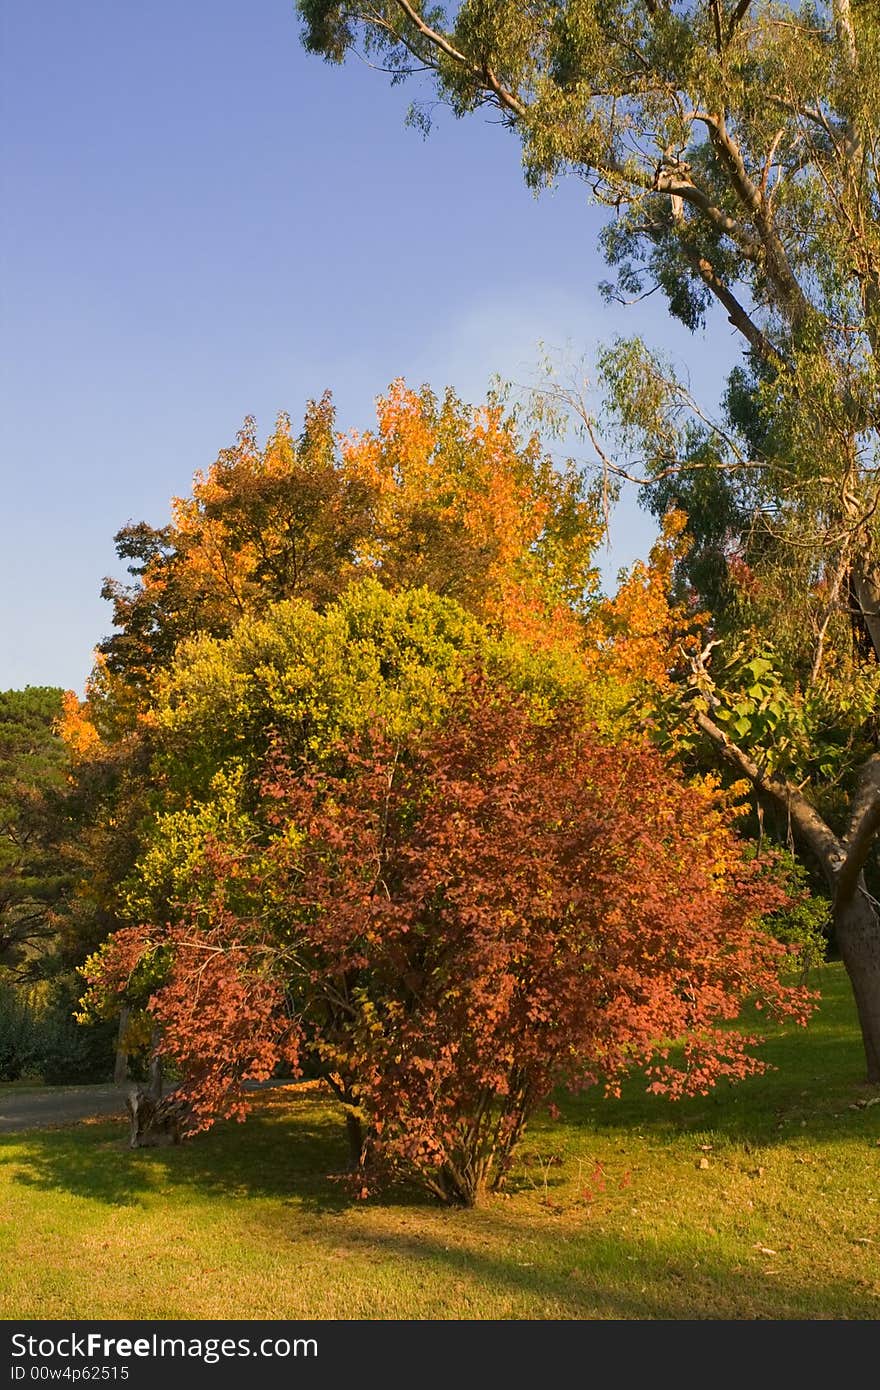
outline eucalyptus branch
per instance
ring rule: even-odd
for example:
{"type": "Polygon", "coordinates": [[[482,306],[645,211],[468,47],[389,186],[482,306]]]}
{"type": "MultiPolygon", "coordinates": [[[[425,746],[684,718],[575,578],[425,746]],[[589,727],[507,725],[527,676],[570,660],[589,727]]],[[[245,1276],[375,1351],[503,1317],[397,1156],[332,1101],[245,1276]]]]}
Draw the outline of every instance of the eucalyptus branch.
{"type": "Polygon", "coordinates": [[[779,363],[784,360],[778,350],[755,323],[746,310],[729,288],[725,285],[706,256],[694,250],[682,240],[681,245],[684,256],[692,269],[727,311],[729,321],[745,338],[764,361],[779,363]]]}
{"type": "Polygon", "coordinates": [[[708,714],[698,710],[694,714],[694,721],[699,729],[706,734],[727,760],[750,780],[757,789],[769,795],[790,815],[793,826],[820,861],[833,884],[835,876],[834,869],[845,857],[841,842],[824,820],[793,783],[787,779],[762,770],[750,755],[738,746],[708,714]]]}
{"type": "Polygon", "coordinates": [[[809,310],[809,305],[803,290],[795,275],[784,246],[773,223],[773,219],[766,199],[749,174],[740,148],[730,131],[723,115],[700,112],[696,118],[706,125],[712,145],[728,175],[732,189],[756,226],[765,254],[765,269],[775,286],[792,322],[797,322],[805,317],[809,310]]]}
{"type": "Polygon", "coordinates": [[[528,108],[510,91],[504,87],[490,67],[486,64],[476,64],[452,45],[448,38],[430,26],[408,0],[394,0],[398,7],[422,36],[455,62],[464,67],[474,76],[486,83],[502,105],[519,117],[525,116],[528,108]]]}
{"type": "Polygon", "coordinates": [[[728,45],[732,40],[744,17],[745,18],[753,0],[739,0],[731,16],[728,24],[726,37],[728,45]]]}

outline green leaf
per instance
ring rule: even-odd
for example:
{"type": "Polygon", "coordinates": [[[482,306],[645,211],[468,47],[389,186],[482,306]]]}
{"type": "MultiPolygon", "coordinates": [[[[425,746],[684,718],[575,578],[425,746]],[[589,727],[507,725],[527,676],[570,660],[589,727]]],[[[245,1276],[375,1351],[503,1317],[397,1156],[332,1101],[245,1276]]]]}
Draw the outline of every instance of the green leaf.
{"type": "Polygon", "coordinates": [[[746,665],[746,669],[751,672],[756,679],[765,674],[772,669],[772,662],[766,658],[760,657],[755,658],[746,665]]]}

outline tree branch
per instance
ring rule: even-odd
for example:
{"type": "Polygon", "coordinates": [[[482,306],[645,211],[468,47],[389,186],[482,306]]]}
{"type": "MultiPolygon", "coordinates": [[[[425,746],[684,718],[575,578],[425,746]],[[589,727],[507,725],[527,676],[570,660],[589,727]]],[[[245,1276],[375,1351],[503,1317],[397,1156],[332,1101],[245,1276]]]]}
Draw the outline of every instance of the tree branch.
{"type": "Polygon", "coordinates": [[[880,791],[880,753],[875,753],[869,757],[861,769],[851,809],[850,823],[844,838],[844,846],[850,845],[855,839],[860,826],[880,791]]]}
{"type": "Polygon", "coordinates": [[[852,21],[850,0],[833,0],[833,9],[835,28],[838,41],[843,49],[848,67],[854,74],[858,66],[858,57],[854,30],[852,21]]]}
{"type": "Polygon", "coordinates": [[[513,93],[503,86],[489,66],[476,64],[452,45],[444,35],[430,26],[407,0],[396,0],[398,7],[423,37],[454,61],[467,68],[470,73],[485,83],[501,103],[519,117],[526,115],[527,108],[513,93]]]}
{"type": "Polygon", "coordinates": [[[723,16],[721,8],[721,0],[711,0],[711,7],[715,36],[715,44],[717,53],[721,54],[723,50],[723,16]]]}
{"type": "Polygon", "coordinates": [[[678,196],[702,213],[715,229],[731,238],[750,259],[755,260],[761,251],[761,242],[750,234],[740,222],[717,207],[703,190],[698,187],[689,177],[685,177],[678,171],[659,169],[652,179],[646,170],[626,170],[621,167],[607,166],[597,171],[605,178],[617,177],[652,191],[678,196]]]}
{"type": "Polygon", "coordinates": [[[864,806],[862,816],[845,841],[845,858],[837,874],[835,886],[835,899],[838,905],[845,905],[853,896],[858,888],[861,875],[880,826],[880,788],[876,785],[877,779],[875,775],[870,798],[864,806]]]}
{"type": "Polygon", "coordinates": [[[775,228],[766,199],[749,174],[739,147],[731,135],[723,115],[698,112],[696,118],[706,125],[712,145],[722,165],[726,168],[732,189],[753,220],[764,248],[766,272],[774,283],[792,321],[801,321],[809,311],[809,304],[789,262],[787,254],[775,228]]]}
{"type": "Polygon", "coordinates": [[[728,45],[732,40],[736,31],[742,21],[745,17],[751,5],[752,0],[739,0],[728,24],[726,37],[728,45]]]}
{"type": "Polygon", "coordinates": [[[729,321],[745,338],[763,360],[779,364],[782,360],[781,354],[753,321],[745,309],[718,276],[710,261],[704,256],[681,241],[683,254],[693,270],[727,311],[729,321]]]}
{"type": "Polygon", "coordinates": [[[790,816],[793,827],[819,860],[830,886],[835,887],[841,863],[846,859],[846,853],[841,842],[823,819],[794,785],[786,779],[763,773],[757,764],[705,713],[698,711],[695,715],[695,723],[723,753],[726,758],[760,790],[771,796],[790,816]]]}

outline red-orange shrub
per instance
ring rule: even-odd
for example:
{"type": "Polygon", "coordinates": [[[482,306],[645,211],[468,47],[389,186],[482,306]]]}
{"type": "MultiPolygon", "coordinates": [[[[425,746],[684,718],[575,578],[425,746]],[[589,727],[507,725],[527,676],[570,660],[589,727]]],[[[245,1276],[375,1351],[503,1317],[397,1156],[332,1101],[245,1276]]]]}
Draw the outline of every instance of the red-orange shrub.
{"type": "Polygon", "coordinates": [[[261,789],[265,842],[245,849],[215,842],[206,851],[204,870],[213,888],[178,926],[119,932],[104,959],[103,979],[124,988],[135,963],[158,948],[162,980],[150,1004],[201,1118],[241,1103],[233,1090],[243,1076],[266,1076],[279,1061],[320,1066],[348,1108],[349,1128],[365,1166],[404,1166],[447,1201],[474,1202],[488,1184],[502,1181],[527,1119],[558,1083],[578,1088],[600,1081],[613,1093],[626,1073],[643,1066],[651,1089],[677,1098],[762,1069],[751,1049],[757,1040],[729,1026],[749,998],[778,1013],[804,1019],[809,996],[779,983],[785,950],[760,927],[760,915],[779,906],[783,896],[747,861],[713,790],[684,786],[662,757],[646,745],[610,746],[584,727],[577,709],[564,708],[537,725],[522,702],[476,683],[446,726],[396,745],[378,731],[337,752],[332,772],[289,767],[279,751],[261,789]]]}

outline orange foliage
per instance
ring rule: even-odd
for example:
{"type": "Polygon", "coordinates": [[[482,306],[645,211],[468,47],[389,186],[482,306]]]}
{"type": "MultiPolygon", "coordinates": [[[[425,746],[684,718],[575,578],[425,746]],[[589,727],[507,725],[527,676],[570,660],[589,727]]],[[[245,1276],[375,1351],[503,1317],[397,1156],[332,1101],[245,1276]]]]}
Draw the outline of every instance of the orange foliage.
{"type": "Polygon", "coordinates": [[[100,735],[91,720],[88,701],[82,703],[71,689],[63,693],[62,704],[62,712],[57,722],[57,731],[65,744],[73,761],[85,760],[96,751],[101,742],[100,735]]]}
{"type": "Polygon", "coordinates": [[[671,510],[663,519],[660,537],[652,548],[647,562],[637,561],[622,582],[615,596],[603,604],[596,617],[602,665],[622,684],[645,683],[662,692],[670,685],[675,667],[680,662],[682,645],[687,649],[693,642],[693,630],[705,619],[705,615],[695,615],[682,604],[676,604],[670,597],[674,565],[687,551],[690,542],[685,533],[688,518],[680,510],[671,510]]]}
{"type": "Polygon", "coordinates": [[[377,403],[377,432],[351,433],[341,440],[343,466],[364,480],[375,496],[374,531],[360,554],[392,588],[422,584],[456,599],[491,625],[498,625],[538,645],[579,644],[582,620],[599,583],[592,556],[603,531],[598,508],[576,474],[557,469],[534,435],[524,442],[518,437],[513,423],[494,402],[476,408],[463,405],[450,390],[440,404],[426,387],[418,394],[398,379],[377,403]]]}
{"type": "Polygon", "coordinates": [[[337,434],[330,395],[309,404],[301,436],[293,437],[289,419],[282,415],[264,449],[258,447],[254,422],[249,418],[233,447],[222,452],[207,472],[196,473],[191,496],[173,499],[171,526],[158,530],[142,524],[127,527],[116,537],[120,554],[140,562],[130,567],[137,582],[128,588],[109,580],[105,586],[119,631],[103,645],[111,669],[143,687],[157,667],[167,666],[180,639],[200,630],[224,636],[244,614],[258,613],[280,599],[300,596],[320,609],[353,579],[370,572],[391,589],[424,586],[455,599],[480,618],[540,645],[576,644],[599,580],[591,558],[602,531],[599,507],[574,469],[558,470],[534,436],[524,441],[494,401],[476,408],[464,405],[449,390],[440,403],[426,387],[415,393],[399,379],[377,403],[377,429],[363,433],[337,434]]]}

